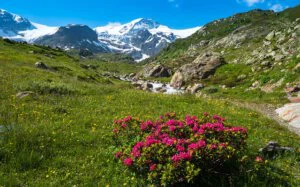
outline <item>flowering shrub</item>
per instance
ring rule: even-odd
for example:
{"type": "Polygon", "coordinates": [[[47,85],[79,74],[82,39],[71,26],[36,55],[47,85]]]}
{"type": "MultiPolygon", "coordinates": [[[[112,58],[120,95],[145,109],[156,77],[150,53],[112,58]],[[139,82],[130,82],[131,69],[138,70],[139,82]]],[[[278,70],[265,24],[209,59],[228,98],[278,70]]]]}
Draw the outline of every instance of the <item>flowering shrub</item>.
{"type": "Polygon", "coordinates": [[[236,161],[240,157],[245,145],[245,141],[247,137],[247,130],[240,127],[232,127],[225,124],[225,120],[221,117],[216,115],[212,116],[206,113],[200,118],[193,116],[186,116],[184,120],[179,120],[174,113],[167,113],[158,120],[154,121],[143,121],[129,116],[123,119],[115,120],[114,125],[114,139],[119,150],[115,153],[115,158],[121,160],[124,165],[141,174],[146,175],[149,182],[157,184],[172,184],[185,182],[190,183],[199,177],[203,177],[210,173],[217,173],[232,162],[236,161]]]}

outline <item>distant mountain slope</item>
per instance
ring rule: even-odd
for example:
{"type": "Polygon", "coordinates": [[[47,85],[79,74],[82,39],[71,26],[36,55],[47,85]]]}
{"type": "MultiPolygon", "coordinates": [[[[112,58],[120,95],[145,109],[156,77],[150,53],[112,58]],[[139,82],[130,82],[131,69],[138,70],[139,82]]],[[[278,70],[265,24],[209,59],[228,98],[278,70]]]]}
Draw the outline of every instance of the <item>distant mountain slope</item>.
{"type": "Polygon", "coordinates": [[[4,10],[0,9],[0,35],[3,36],[7,36],[7,37],[16,35],[19,31],[30,30],[28,29],[33,29],[35,28],[30,22],[30,21],[15,14],[10,13],[4,10]]]}
{"type": "Polygon", "coordinates": [[[156,55],[164,48],[179,38],[184,38],[189,36],[201,28],[199,27],[183,30],[173,30],[150,19],[146,19],[140,18],[123,25],[119,24],[110,24],[106,26],[99,27],[92,29],[87,26],[82,27],[79,25],[71,25],[59,27],[51,27],[31,22],[28,20],[17,15],[1,10],[0,13],[0,36],[14,40],[40,44],[55,47],[59,47],[66,50],[73,49],[86,49],[92,52],[102,52],[119,53],[129,55],[137,61],[140,61],[156,55]]]}
{"type": "Polygon", "coordinates": [[[177,38],[184,38],[192,34],[197,31],[200,27],[184,30],[173,30],[154,21],[150,19],[139,18],[128,23],[123,25],[119,24],[112,24],[102,27],[98,27],[95,29],[98,34],[99,40],[107,44],[108,47],[113,51],[128,54],[134,57],[135,59],[142,60],[148,57],[153,56],[157,54],[170,43],[174,42],[177,38]]]}
{"type": "Polygon", "coordinates": [[[235,61],[242,63],[245,63],[250,57],[252,52],[263,43],[265,36],[274,30],[277,31],[284,29],[288,29],[289,27],[296,18],[300,18],[300,6],[288,9],[280,13],[276,13],[272,11],[256,10],[238,14],[224,19],[217,20],[207,24],[191,36],[184,39],[179,39],[164,49],[159,55],[147,60],[150,62],[159,62],[171,67],[178,67],[184,64],[192,62],[198,56],[205,52],[209,51],[222,52],[223,55],[229,63],[235,61]]]}
{"type": "Polygon", "coordinates": [[[69,26],[60,27],[57,31],[57,32],[51,35],[47,35],[40,38],[35,41],[35,43],[43,45],[48,45],[52,47],[58,47],[66,50],[75,49],[88,49],[94,52],[110,52],[110,51],[105,45],[98,41],[97,34],[94,30],[85,25],[67,25],[69,26]]]}

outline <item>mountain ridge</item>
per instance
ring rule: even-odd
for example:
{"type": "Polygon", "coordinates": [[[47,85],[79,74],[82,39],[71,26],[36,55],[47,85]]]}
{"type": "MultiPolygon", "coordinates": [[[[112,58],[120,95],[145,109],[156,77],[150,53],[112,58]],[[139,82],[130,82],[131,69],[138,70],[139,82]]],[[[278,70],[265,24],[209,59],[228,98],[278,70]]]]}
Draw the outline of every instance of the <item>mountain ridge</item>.
{"type": "Polygon", "coordinates": [[[52,27],[32,22],[27,19],[3,10],[0,14],[0,27],[1,25],[1,15],[5,15],[8,19],[3,24],[10,25],[6,27],[2,26],[6,30],[0,30],[0,36],[13,40],[22,41],[61,48],[65,50],[69,50],[73,49],[80,50],[82,49],[97,53],[99,52],[116,53],[126,54],[132,57],[137,61],[141,61],[157,54],[164,48],[177,39],[187,37],[200,28],[199,27],[183,30],[175,30],[160,24],[152,19],[140,18],[134,20],[128,23],[122,24],[110,24],[103,26],[92,28],[86,25],[85,31],[77,29],[78,35],[83,34],[79,32],[88,32],[93,35],[97,34],[98,37],[97,42],[94,37],[93,41],[86,39],[90,37],[81,37],[82,41],[78,41],[77,37],[65,29],[71,25],[56,27],[52,27]],[[57,40],[62,37],[62,41],[57,40]],[[65,38],[69,38],[67,42],[66,42],[65,38]]]}

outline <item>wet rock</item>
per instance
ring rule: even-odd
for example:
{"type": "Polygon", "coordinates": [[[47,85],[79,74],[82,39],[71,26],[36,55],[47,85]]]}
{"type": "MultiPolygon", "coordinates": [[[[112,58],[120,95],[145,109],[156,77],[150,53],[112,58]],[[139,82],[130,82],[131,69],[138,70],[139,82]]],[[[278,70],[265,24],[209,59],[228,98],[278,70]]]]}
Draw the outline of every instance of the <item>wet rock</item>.
{"type": "Polygon", "coordinates": [[[168,91],[166,89],[162,87],[159,87],[154,90],[161,93],[164,93],[168,91]]]}
{"type": "Polygon", "coordinates": [[[153,85],[147,82],[146,82],[142,84],[141,87],[142,89],[146,91],[151,89],[152,87],[153,89],[153,85]]]}

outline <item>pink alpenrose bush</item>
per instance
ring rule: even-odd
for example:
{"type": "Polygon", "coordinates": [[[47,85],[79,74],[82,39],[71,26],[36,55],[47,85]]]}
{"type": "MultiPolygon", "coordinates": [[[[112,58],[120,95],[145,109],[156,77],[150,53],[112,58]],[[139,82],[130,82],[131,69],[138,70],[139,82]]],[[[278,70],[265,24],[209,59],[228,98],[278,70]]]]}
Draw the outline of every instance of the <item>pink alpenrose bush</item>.
{"type": "Polygon", "coordinates": [[[244,128],[225,125],[225,120],[221,117],[216,115],[212,116],[206,113],[200,118],[193,116],[186,116],[184,120],[177,119],[175,113],[167,113],[158,120],[154,121],[142,121],[136,118],[129,116],[123,119],[115,120],[114,125],[114,139],[119,150],[115,155],[115,159],[120,159],[125,166],[143,175],[146,175],[149,182],[159,184],[173,184],[181,182],[185,182],[189,183],[194,181],[197,177],[205,177],[207,174],[220,171],[220,169],[224,170],[225,165],[240,158],[245,147],[245,141],[247,137],[247,130],[244,128]]]}

